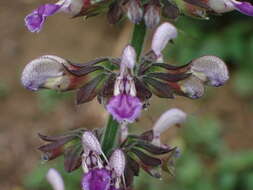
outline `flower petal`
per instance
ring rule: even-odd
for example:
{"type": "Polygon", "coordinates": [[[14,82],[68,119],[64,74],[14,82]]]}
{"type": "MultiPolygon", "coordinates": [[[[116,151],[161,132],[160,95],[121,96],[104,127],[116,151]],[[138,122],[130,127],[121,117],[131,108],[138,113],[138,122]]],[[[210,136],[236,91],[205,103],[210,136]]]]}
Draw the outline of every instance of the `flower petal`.
{"type": "Polygon", "coordinates": [[[253,16],[253,5],[251,3],[247,2],[243,2],[232,0],[231,1],[233,4],[235,8],[235,9],[244,14],[249,16],[253,16]]]}
{"type": "Polygon", "coordinates": [[[25,17],[25,23],[28,29],[32,32],[38,32],[41,30],[44,23],[47,17],[57,13],[60,10],[61,6],[56,4],[46,4],[41,6],[35,10],[30,14],[25,17]]]}
{"type": "Polygon", "coordinates": [[[131,123],[133,122],[140,116],[142,108],[142,104],[138,98],[137,97],[126,94],[119,94],[119,95],[112,97],[106,107],[108,111],[118,122],[122,122],[126,121],[131,123]]]}
{"type": "Polygon", "coordinates": [[[87,174],[85,174],[82,180],[82,189],[85,190],[108,190],[110,187],[111,176],[109,171],[103,168],[104,169],[94,169],[90,170],[87,174]]]}

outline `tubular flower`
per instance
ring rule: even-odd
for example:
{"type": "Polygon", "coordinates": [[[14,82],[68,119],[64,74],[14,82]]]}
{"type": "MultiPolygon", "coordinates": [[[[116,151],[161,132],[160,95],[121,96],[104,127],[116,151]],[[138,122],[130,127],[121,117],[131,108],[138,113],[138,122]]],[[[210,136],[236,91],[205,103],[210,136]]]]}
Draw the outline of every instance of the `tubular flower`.
{"type": "Polygon", "coordinates": [[[80,12],[83,6],[83,0],[59,0],[57,3],[53,4],[48,4],[42,5],[40,6],[31,13],[25,17],[25,23],[28,29],[32,32],[39,32],[42,28],[44,23],[48,16],[51,16],[59,12],[65,12],[70,14],[74,16],[80,12]]]}
{"type": "Polygon", "coordinates": [[[100,103],[104,105],[110,114],[120,123],[129,123],[133,122],[140,116],[142,109],[147,107],[149,98],[154,94],[162,98],[173,98],[177,95],[183,96],[194,99],[199,98],[204,94],[204,85],[215,86],[215,87],[223,85],[228,80],[229,76],[227,68],[224,62],[219,58],[215,56],[205,56],[192,60],[188,64],[181,66],[176,66],[164,63],[162,51],[169,41],[177,37],[177,30],[171,23],[164,23],[155,31],[152,42],[151,48],[140,60],[136,60],[136,54],[134,48],[129,45],[126,46],[120,58],[100,58],[89,62],[85,64],[77,64],[55,56],[43,56],[32,61],[25,67],[21,79],[22,83],[27,89],[35,91],[45,88],[58,90],[60,91],[77,90],[76,103],[81,104],[92,100],[97,96],[100,103]]]}

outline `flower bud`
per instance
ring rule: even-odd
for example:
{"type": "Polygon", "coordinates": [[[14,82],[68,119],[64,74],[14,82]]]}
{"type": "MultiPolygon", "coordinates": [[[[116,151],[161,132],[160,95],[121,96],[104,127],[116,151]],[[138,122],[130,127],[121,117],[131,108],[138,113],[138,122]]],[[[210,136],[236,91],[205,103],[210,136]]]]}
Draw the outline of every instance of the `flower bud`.
{"type": "Polygon", "coordinates": [[[35,91],[44,88],[58,90],[62,91],[71,90],[79,87],[83,82],[87,80],[86,77],[87,76],[77,77],[69,73],[65,68],[66,67],[71,67],[69,63],[66,60],[56,56],[50,55],[46,55],[40,57],[36,59],[27,64],[23,71],[21,78],[21,81],[24,87],[30,90],[35,91]]]}
{"type": "Polygon", "coordinates": [[[50,168],[46,176],[48,182],[50,183],[54,190],[64,190],[65,188],[64,189],[64,184],[63,180],[61,176],[57,170],[53,168],[50,168]]]}
{"type": "Polygon", "coordinates": [[[100,144],[98,140],[93,134],[93,133],[89,131],[85,131],[83,134],[82,139],[83,146],[94,152],[99,155],[103,154],[102,153],[102,150],[100,144]]]}
{"type": "Polygon", "coordinates": [[[153,131],[155,135],[159,135],[168,129],[172,126],[176,124],[178,124],[183,123],[186,119],[187,116],[185,112],[181,111],[180,109],[174,108],[169,110],[168,110],[162,114],[155,124],[153,128],[153,131]]]}
{"type": "Polygon", "coordinates": [[[153,51],[154,51],[157,56],[161,56],[162,55],[162,51],[166,46],[169,41],[169,40],[173,39],[177,37],[177,29],[171,24],[167,22],[165,22],[157,28],[153,36],[152,43],[151,47],[153,51]]]}
{"type": "Polygon", "coordinates": [[[112,153],[112,154],[110,158],[109,163],[112,169],[114,169],[114,171],[117,177],[119,177],[123,175],[124,174],[125,164],[126,166],[126,161],[125,156],[122,150],[118,149],[116,150],[112,153]]]}
{"type": "Polygon", "coordinates": [[[229,75],[227,67],[225,63],[219,58],[215,56],[203,56],[192,61],[191,64],[191,72],[198,78],[208,85],[217,87],[223,85],[229,79],[229,75]]]}
{"type": "Polygon", "coordinates": [[[127,15],[129,19],[130,20],[134,23],[137,24],[141,22],[143,15],[143,11],[141,7],[140,2],[139,0],[129,0],[126,6],[127,11],[127,15]]]}
{"type": "Polygon", "coordinates": [[[115,24],[122,18],[123,12],[121,7],[117,1],[116,1],[110,5],[109,8],[107,15],[108,20],[110,24],[115,24]]]}
{"type": "Polygon", "coordinates": [[[158,4],[155,0],[154,4],[152,1],[149,5],[146,6],[144,16],[145,23],[147,27],[152,28],[156,27],[160,22],[160,5],[158,0],[158,4]]]}

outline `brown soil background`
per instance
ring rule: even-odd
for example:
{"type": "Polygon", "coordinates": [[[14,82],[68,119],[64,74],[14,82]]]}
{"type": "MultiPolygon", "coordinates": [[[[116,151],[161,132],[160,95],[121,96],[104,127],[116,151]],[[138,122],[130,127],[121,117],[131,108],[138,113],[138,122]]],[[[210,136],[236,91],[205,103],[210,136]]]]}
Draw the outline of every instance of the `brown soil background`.
{"type": "MultiPolygon", "coordinates": [[[[43,29],[39,34],[35,34],[28,32],[24,25],[23,18],[37,6],[46,1],[24,0],[8,1],[2,0],[0,3],[0,16],[1,20],[0,25],[0,57],[1,61],[0,78],[0,83],[6,85],[8,93],[6,97],[0,99],[0,189],[8,190],[9,189],[15,190],[22,189],[22,178],[34,168],[40,159],[40,155],[36,148],[41,142],[37,139],[37,133],[40,132],[47,134],[52,134],[76,127],[85,126],[89,128],[103,126],[107,115],[104,111],[102,106],[95,101],[78,107],[74,106],[74,101],[70,100],[59,103],[51,113],[43,113],[39,107],[38,96],[32,92],[25,90],[20,83],[20,77],[23,67],[31,60],[41,55],[50,54],[57,55],[78,62],[84,62],[95,57],[106,56],[119,56],[122,49],[128,41],[131,34],[131,24],[127,23],[123,25],[113,26],[107,24],[106,18],[102,16],[90,19],[84,22],[81,18],[77,19],[69,19],[67,15],[59,14],[48,19],[43,29]]],[[[145,112],[139,122],[141,128],[151,128],[154,121],[163,111],[171,107],[178,107],[189,113],[199,117],[210,113],[220,119],[224,127],[224,137],[231,148],[235,150],[244,149],[249,149],[253,147],[252,139],[253,135],[253,116],[248,105],[249,100],[241,99],[233,93],[232,87],[233,75],[232,78],[226,86],[215,90],[215,95],[210,98],[194,101],[179,97],[172,101],[153,98],[151,102],[150,112],[145,112]]],[[[176,135],[176,130],[170,130],[163,139],[176,135]]]]}

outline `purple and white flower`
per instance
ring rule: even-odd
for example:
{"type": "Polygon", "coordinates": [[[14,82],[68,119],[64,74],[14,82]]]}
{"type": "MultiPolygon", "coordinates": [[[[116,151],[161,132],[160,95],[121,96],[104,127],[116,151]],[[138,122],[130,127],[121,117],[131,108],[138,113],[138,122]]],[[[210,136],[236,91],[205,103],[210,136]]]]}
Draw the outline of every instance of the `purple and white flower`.
{"type": "Polygon", "coordinates": [[[59,12],[65,12],[70,14],[74,16],[80,12],[83,6],[83,1],[81,0],[61,0],[54,4],[48,4],[42,5],[40,6],[31,13],[25,17],[25,23],[30,32],[40,32],[42,28],[44,23],[49,15],[50,16],[51,16],[59,12]]]}
{"type": "Polygon", "coordinates": [[[142,108],[142,104],[140,100],[136,95],[136,91],[135,84],[133,78],[133,70],[136,59],[135,51],[132,46],[128,45],[124,50],[123,52],[121,61],[120,66],[120,72],[115,82],[114,88],[114,92],[113,96],[109,101],[109,102],[106,107],[108,111],[119,123],[126,122],[132,123],[133,122],[140,116],[142,108]]]}

